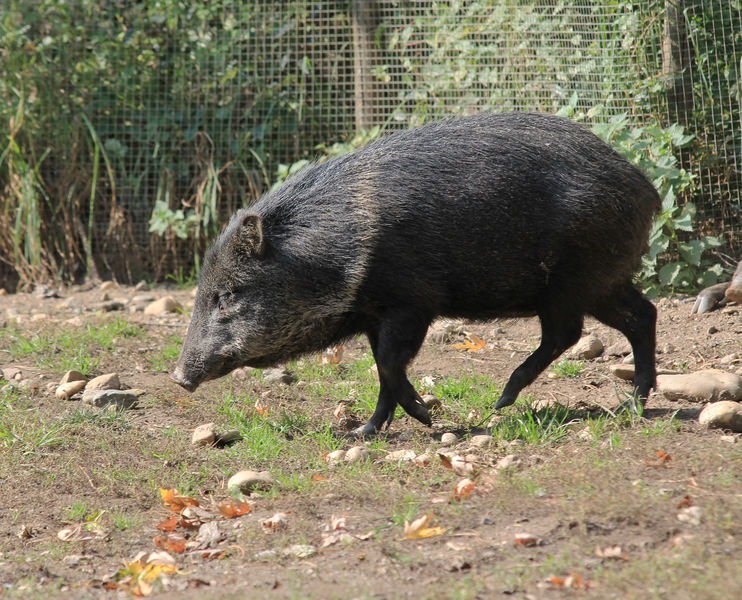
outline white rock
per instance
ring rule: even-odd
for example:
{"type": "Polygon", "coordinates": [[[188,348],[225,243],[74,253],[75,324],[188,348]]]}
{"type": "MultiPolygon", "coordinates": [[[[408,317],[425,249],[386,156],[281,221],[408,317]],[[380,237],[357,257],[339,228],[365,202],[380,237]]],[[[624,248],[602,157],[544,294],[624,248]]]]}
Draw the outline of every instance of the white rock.
{"type": "Polygon", "coordinates": [[[485,434],[478,435],[472,436],[469,442],[472,447],[485,447],[490,445],[493,441],[493,436],[485,434]]]}
{"type": "Polygon", "coordinates": [[[165,296],[149,304],[144,310],[145,315],[158,315],[164,312],[175,312],[182,309],[181,305],[171,296],[165,296]]]}
{"type": "Polygon", "coordinates": [[[502,470],[514,467],[521,463],[521,459],[518,455],[510,454],[505,456],[498,461],[496,465],[496,469],[502,470]]]}
{"type": "Polygon", "coordinates": [[[742,400],[742,378],[736,374],[715,370],[704,370],[693,373],[687,374],[659,375],[657,379],[657,390],[670,400],[686,399],[699,402],[713,402],[721,400],[742,400]]]}
{"type": "Polygon", "coordinates": [[[456,444],[458,440],[458,436],[451,432],[447,432],[442,434],[441,439],[441,446],[447,447],[456,444]]]}
{"type": "Polygon", "coordinates": [[[398,450],[390,452],[385,456],[384,460],[388,462],[410,462],[414,461],[416,457],[416,453],[411,450],[398,450]]]}
{"type": "Polygon", "coordinates": [[[701,507],[697,506],[691,506],[683,509],[678,512],[677,517],[679,521],[687,523],[691,525],[699,525],[701,521],[702,513],[701,507]]]}
{"type": "Polygon", "coordinates": [[[228,480],[227,485],[228,489],[236,487],[244,494],[248,494],[257,489],[270,489],[274,484],[274,480],[268,471],[261,471],[243,470],[235,474],[228,480]]]}
{"type": "Polygon", "coordinates": [[[423,405],[429,410],[435,410],[440,409],[442,405],[441,401],[432,394],[424,394],[421,398],[423,405]]]}
{"type": "Polygon", "coordinates": [[[216,438],[215,423],[207,423],[197,427],[193,432],[191,442],[193,445],[200,446],[209,446],[213,444],[216,438]]]}
{"type": "Polygon", "coordinates": [[[610,371],[617,377],[624,380],[633,380],[634,375],[635,371],[634,365],[619,364],[610,366],[610,371]]]}
{"type": "Polygon", "coordinates": [[[60,380],[59,385],[62,385],[69,382],[78,381],[82,381],[87,382],[86,378],[83,374],[75,370],[71,370],[66,372],[60,380]]]}
{"type": "Polygon", "coordinates": [[[364,446],[354,446],[347,451],[344,458],[345,462],[352,463],[363,461],[370,459],[372,455],[372,453],[370,449],[364,446]]]}
{"type": "Polygon", "coordinates": [[[730,430],[737,433],[742,432],[742,404],[732,401],[720,401],[707,404],[699,415],[699,423],[709,427],[730,430]]]}
{"type": "Polygon", "coordinates": [[[339,463],[344,461],[347,451],[342,449],[330,452],[326,455],[325,459],[329,466],[334,466],[339,463]]]}
{"type": "Polygon", "coordinates": [[[112,406],[122,409],[128,409],[135,405],[138,400],[138,396],[127,391],[114,390],[110,389],[100,390],[86,390],[83,393],[82,402],[101,408],[112,406]]]}
{"type": "Polygon", "coordinates": [[[63,400],[68,400],[72,396],[81,390],[85,387],[85,380],[78,380],[65,383],[58,386],[55,391],[55,395],[58,399],[63,400]]]}
{"type": "Polygon", "coordinates": [[[603,352],[604,346],[601,340],[594,334],[590,334],[581,338],[572,348],[569,352],[569,356],[572,358],[581,359],[591,359],[597,357],[603,352]]]}
{"type": "Polygon", "coordinates": [[[109,373],[94,378],[89,381],[86,386],[86,391],[105,390],[120,390],[121,386],[118,374],[116,373],[109,373]]]}
{"type": "Polygon", "coordinates": [[[272,383],[291,384],[294,380],[293,375],[284,367],[278,367],[274,368],[268,368],[263,371],[263,378],[265,382],[272,383]]]}

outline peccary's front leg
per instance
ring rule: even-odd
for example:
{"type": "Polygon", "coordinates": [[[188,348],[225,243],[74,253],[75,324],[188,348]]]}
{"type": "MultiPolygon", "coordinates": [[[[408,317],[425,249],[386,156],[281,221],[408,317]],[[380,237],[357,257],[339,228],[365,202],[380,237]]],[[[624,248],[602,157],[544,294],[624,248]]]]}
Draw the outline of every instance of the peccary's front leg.
{"type": "Polygon", "coordinates": [[[380,389],[377,405],[373,415],[366,425],[356,430],[357,435],[372,435],[384,426],[388,427],[393,418],[396,406],[400,404],[407,413],[426,425],[431,425],[430,415],[406,375],[407,366],[416,355],[422,345],[430,320],[414,310],[394,309],[386,312],[368,329],[367,333],[378,369],[380,389]]]}

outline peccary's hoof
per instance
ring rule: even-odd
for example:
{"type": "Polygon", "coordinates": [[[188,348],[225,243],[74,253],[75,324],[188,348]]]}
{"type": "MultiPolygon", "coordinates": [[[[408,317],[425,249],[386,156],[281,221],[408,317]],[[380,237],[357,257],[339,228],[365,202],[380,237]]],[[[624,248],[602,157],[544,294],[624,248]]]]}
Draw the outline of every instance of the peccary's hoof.
{"type": "Polygon", "coordinates": [[[498,401],[495,407],[496,410],[512,405],[515,401],[516,398],[512,398],[507,396],[501,396],[498,401]]]}
{"type": "Polygon", "coordinates": [[[432,426],[432,419],[428,410],[422,403],[422,402],[418,400],[415,403],[408,407],[403,405],[403,407],[408,414],[413,417],[420,422],[427,426],[432,426]]]}
{"type": "Polygon", "coordinates": [[[370,422],[364,425],[353,430],[348,434],[349,437],[359,439],[364,439],[374,437],[377,435],[378,431],[374,425],[370,422]]]}

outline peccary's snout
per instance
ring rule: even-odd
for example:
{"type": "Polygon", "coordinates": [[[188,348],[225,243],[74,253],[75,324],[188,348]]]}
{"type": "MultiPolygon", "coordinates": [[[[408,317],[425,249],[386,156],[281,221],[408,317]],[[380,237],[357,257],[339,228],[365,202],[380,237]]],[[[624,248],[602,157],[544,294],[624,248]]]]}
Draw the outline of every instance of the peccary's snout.
{"type": "Polygon", "coordinates": [[[188,391],[191,392],[195,391],[198,386],[198,383],[194,383],[191,379],[187,377],[183,370],[181,365],[177,364],[174,370],[170,375],[170,379],[188,391]]]}

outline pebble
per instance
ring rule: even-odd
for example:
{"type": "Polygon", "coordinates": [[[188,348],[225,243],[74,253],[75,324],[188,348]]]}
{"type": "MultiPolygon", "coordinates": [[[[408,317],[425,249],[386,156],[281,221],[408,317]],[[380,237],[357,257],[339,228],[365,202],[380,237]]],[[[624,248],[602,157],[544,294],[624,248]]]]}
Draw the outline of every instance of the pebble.
{"type": "Polygon", "coordinates": [[[454,433],[450,432],[442,433],[441,440],[441,446],[447,447],[456,444],[458,441],[458,436],[454,433]]]}
{"type": "Polygon", "coordinates": [[[64,383],[56,387],[55,394],[56,397],[61,400],[68,400],[72,396],[84,388],[86,383],[84,379],[82,380],[77,380],[64,383]]]}
{"type": "Polygon", "coordinates": [[[435,410],[440,409],[442,405],[441,401],[432,394],[424,394],[421,398],[423,405],[429,410],[435,410]]]}
{"type": "Polygon", "coordinates": [[[104,312],[109,312],[122,310],[124,308],[124,304],[118,301],[105,301],[93,304],[91,307],[94,310],[98,310],[104,312]]]}
{"type": "Polygon", "coordinates": [[[686,374],[658,375],[657,380],[657,390],[663,394],[668,400],[677,400],[682,398],[699,402],[712,402],[722,400],[742,400],[742,378],[735,374],[717,370],[702,370],[694,373],[686,374]]]}
{"type": "Polygon", "coordinates": [[[305,558],[309,558],[317,553],[317,549],[315,547],[308,544],[294,544],[282,550],[282,555],[286,557],[293,557],[301,559],[305,558]]]}
{"type": "Polygon", "coordinates": [[[699,525],[701,521],[702,513],[701,507],[697,506],[691,506],[683,509],[677,514],[677,519],[683,522],[687,523],[691,525],[699,525]]]}
{"type": "Polygon", "coordinates": [[[116,286],[115,282],[111,281],[105,281],[99,287],[100,291],[105,292],[116,288],[116,286]]]}
{"type": "Polygon", "coordinates": [[[728,430],[737,433],[742,432],[742,406],[740,403],[731,401],[720,401],[707,404],[699,415],[698,419],[700,424],[705,425],[711,428],[718,428],[728,430]]]}
{"type": "Polygon", "coordinates": [[[227,481],[227,489],[238,488],[243,494],[249,494],[253,491],[259,489],[266,490],[271,488],[274,484],[273,478],[268,471],[261,471],[243,470],[235,474],[227,481]]]}
{"type": "Polygon", "coordinates": [[[625,340],[614,343],[610,346],[606,348],[605,353],[610,356],[624,356],[632,352],[631,346],[629,342],[625,340]]]}
{"type": "Polygon", "coordinates": [[[146,281],[142,280],[138,282],[134,288],[134,291],[137,292],[144,291],[148,289],[149,287],[146,281]]]}
{"type": "Polygon", "coordinates": [[[582,337],[572,348],[569,352],[569,356],[572,358],[585,360],[595,358],[603,352],[604,346],[601,340],[594,334],[589,334],[589,335],[582,337]]]}
{"type": "Polygon", "coordinates": [[[514,454],[509,454],[500,459],[496,464],[496,470],[503,470],[512,468],[520,464],[522,459],[518,456],[514,454]]]}
{"type": "Polygon", "coordinates": [[[346,452],[344,460],[349,463],[354,463],[363,461],[368,460],[372,457],[372,453],[370,449],[364,446],[354,446],[346,452]]]}
{"type": "Polygon", "coordinates": [[[195,428],[192,435],[191,442],[193,445],[200,446],[210,446],[214,444],[216,437],[215,423],[206,423],[195,428]]]}
{"type": "Polygon", "coordinates": [[[268,368],[263,371],[263,380],[269,383],[291,384],[295,379],[293,375],[284,367],[278,367],[276,368],[268,368]]]}
{"type": "Polygon", "coordinates": [[[472,447],[476,447],[480,448],[488,446],[492,443],[494,439],[493,436],[486,434],[482,434],[470,437],[469,443],[472,447]]]}
{"type": "Polygon", "coordinates": [[[332,467],[345,460],[346,450],[341,449],[330,452],[326,455],[325,459],[329,466],[332,467]]]}
{"type": "Polygon", "coordinates": [[[86,390],[83,393],[82,402],[89,404],[99,408],[111,406],[121,409],[128,409],[133,407],[138,401],[138,396],[130,392],[110,389],[98,390],[86,390]]]}
{"type": "Polygon", "coordinates": [[[416,458],[416,453],[411,450],[406,450],[402,449],[404,450],[399,450],[390,452],[385,456],[384,460],[388,462],[396,462],[400,463],[405,462],[413,462],[416,458]]]}
{"type": "Polygon", "coordinates": [[[109,373],[94,378],[89,381],[86,386],[86,391],[105,390],[120,390],[121,386],[118,374],[116,373],[109,373]]]}
{"type": "Polygon", "coordinates": [[[135,304],[149,304],[155,302],[156,300],[155,296],[151,295],[136,295],[131,298],[131,302],[135,304]]]}
{"type": "Polygon", "coordinates": [[[149,315],[159,315],[162,313],[176,312],[182,309],[181,305],[171,296],[165,296],[147,305],[144,310],[144,314],[149,315]]]}
{"type": "Polygon", "coordinates": [[[18,381],[22,379],[22,372],[20,368],[14,367],[7,367],[2,369],[2,374],[4,379],[8,381],[14,380],[18,381]]]}
{"type": "Polygon", "coordinates": [[[74,370],[69,370],[64,374],[59,383],[59,386],[69,382],[78,381],[87,381],[86,377],[78,371],[74,370]]]}

